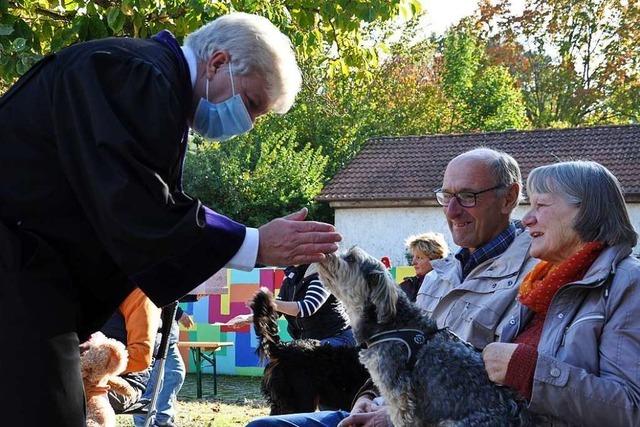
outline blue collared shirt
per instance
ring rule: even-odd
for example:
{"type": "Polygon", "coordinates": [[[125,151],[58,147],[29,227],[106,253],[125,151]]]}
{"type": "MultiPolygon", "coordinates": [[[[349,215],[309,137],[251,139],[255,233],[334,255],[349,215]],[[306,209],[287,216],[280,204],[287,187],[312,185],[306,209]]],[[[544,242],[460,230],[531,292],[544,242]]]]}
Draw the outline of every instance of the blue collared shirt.
{"type": "Polygon", "coordinates": [[[472,254],[468,248],[463,248],[455,254],[456,259],[461,263],[462,269],[462,279],[464,280],[469,273],[477,266],[489,259],[499,256],[509,247],[516,237],[516,232],[519,227],[519,222],[511,222],[508,227],[489,242],[477,249],[472,254]]]}

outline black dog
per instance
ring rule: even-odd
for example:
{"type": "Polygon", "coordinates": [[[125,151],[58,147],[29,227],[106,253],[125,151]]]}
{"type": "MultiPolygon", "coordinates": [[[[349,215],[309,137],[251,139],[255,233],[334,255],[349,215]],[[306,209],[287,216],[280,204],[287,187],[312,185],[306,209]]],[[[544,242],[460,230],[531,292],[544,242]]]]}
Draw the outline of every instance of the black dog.
{"type": "Polygon", "coordinates": [[[303,339],[286,342],[279,340],[277,320],[280,315],[276,312],[272,294],[263,289],[255,296],[251,305],[255,331],[259,341],[257,352],[261,360],[268,359],[263,378],[261,389],[271,408],[271,415],[305,412],[314,412],[319,405],[325,408],[349,410],[354,396],[368,377],[367,371],[358,360],[358,349],[346,346],[338,347],[322,344],[317,340],[303,339]]]}

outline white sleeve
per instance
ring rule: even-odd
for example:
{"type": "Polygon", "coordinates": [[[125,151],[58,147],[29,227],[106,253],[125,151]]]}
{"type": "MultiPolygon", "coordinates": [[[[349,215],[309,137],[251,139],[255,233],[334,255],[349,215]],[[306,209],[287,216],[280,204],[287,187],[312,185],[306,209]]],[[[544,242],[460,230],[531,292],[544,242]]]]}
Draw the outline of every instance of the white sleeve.
{"type": "Polygon", "coordinates": [[[255,268],[259,243],[259,236],[258,229],[247,227],[244,240],[240,248],[232,258],[225,266],[227,268],[232,268],[245,271],[249,271],[255,268]]]}

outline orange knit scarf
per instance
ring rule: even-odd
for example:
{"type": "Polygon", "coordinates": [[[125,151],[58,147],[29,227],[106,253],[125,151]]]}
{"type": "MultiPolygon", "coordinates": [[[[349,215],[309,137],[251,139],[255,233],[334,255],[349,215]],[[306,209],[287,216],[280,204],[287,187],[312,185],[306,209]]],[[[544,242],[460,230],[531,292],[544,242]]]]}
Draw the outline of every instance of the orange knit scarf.
{"type": "Polygon", "coordinates": [[[579,251],[569,258],[557,265],[546,261],[539,262],[525,277],[519,289],[518,298],[521,303],[537,313],[545,314],[549,306],[554,295],[563,285],[582,279],[585,273],[601,252],[605,245],[601,242],[587,242],[579,251]]]}

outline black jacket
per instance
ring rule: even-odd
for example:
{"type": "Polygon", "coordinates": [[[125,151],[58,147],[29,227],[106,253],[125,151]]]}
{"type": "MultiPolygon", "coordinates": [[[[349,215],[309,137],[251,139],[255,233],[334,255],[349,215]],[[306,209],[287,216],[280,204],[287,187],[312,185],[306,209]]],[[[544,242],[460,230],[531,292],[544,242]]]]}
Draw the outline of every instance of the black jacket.
{"type": "MultiPolygon", "coordinates": [[[[304,317],[284,315],[288,322],[288,331],[292,338],[297,339],[303,338],[308,339],[325,339],[336,335],[350,327],[348,318],[341,303],[331,294],[323,305],[312,316],[304,317]]],[[[317,272],[306,277],[305,276],[308,265],[289,267],[285,270],[285,277],[281,286],[278,298],[284,301],[300,301],[305,297],[308,287],[313,282],[320,283],[317,272]]]]}
{"type": "Polygon", "coordinates": [[[405,277],[399,286],[405,293],[410,300],[410,301],[415,302],[416,300],[418,291],[422,283],[424,276],[412,276],[410,277],[405,277]]]}
{"type": "MultiPolygon", "coordinates": [[[[41,290],[44,299],[49,292],[63,293],[79,311],[74,314],[82,337],[98,329],[137,284],[159,307],[177,299],[201,283],[227,263],[243,242],[245,230],[243,226],[205,209],[201,203],[182,192],[181,173],[188,122],[193,102],[189,72],[177,42],[171,45],[159,40],[112,38],[78,44],[46,57],[29,70],[0,100],[0,221],[8,230],[0,228],[0,240],[15,239],[16,244],[4,248],[0,258],[15,259],[19,253],[25,262],[15,267],[24,286],[36,286],[34,277],[49,277],[59,281],[58,290],[41,290]]],[[[0,269],[0,283],[10,279],[0,269]]]]}

